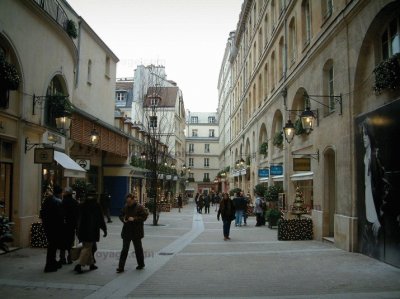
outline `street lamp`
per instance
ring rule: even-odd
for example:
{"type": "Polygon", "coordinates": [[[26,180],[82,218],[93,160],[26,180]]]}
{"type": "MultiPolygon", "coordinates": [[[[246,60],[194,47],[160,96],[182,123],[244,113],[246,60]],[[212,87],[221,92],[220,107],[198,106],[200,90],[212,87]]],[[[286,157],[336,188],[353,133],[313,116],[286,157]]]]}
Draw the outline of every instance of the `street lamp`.
{"type": "Polygon", "coordinates": [[[148,119],[149,121],[148,125],[149,131],[149,156],[148,154],[150,165],[150,192],[149,197],[152,202],[153,214],[153,225],[158,225],[158,205],[157,201],[158,193],[157,186],[158,188],[158,172],[157,174],[158,166],[158,158],[159,154],[158,145],[161,143],[157,139],[157,133],[158,121],[156,111],[161,101],[161,97],[157,93],[153,92],[147,96],[148,104],[151,110],[151,114],[148,119]]]}

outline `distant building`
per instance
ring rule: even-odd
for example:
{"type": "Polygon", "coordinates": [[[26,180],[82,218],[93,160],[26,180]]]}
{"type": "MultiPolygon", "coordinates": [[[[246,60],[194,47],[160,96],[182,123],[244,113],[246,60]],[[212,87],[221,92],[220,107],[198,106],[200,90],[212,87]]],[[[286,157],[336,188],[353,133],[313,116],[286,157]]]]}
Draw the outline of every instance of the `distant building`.
{"type": "Polygon", "coordinates": [[[214,182],[219,171],[219,154],[221,150],[219,143],[219,133],[218,116],[216,112],[192,112],[188,111],[186,125],[186,166],[191,171],[187,171],[188,179],[186,190],[194,193],[198,192],[203,193],[203,192],[218,191],[218,186],[217,182],[214,182]]]}

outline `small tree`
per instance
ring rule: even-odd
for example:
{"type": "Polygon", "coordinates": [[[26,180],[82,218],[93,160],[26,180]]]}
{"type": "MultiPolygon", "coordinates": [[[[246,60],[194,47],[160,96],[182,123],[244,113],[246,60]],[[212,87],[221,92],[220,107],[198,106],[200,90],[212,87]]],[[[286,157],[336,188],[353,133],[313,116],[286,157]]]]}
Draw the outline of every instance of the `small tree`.
{"type": "Polygon", "coordinates": [[[264,195],[267,201],[277,202],[278,201],[279,193],[282,193],[283,191],[282,187],[279,185],[271,185],[273,186],[269,186],[264,195]]]}

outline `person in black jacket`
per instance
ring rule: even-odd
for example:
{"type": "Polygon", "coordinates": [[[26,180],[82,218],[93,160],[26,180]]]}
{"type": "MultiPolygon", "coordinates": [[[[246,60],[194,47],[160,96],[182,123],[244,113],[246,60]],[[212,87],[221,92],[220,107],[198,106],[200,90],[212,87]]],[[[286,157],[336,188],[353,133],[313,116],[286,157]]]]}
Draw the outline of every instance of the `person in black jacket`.
{"type": "Polygon", "coordinates": [[[61,205],[63,211],[64,221],[64,232],[63,234],[64,238],[64,242],[63,247],[60,251],[60,262],[63,264],[72,264],[71,253],[71,249],[73,245],[75,238],[77,224],[78,218],[78,202],[74,199],[72,195],[73,191],[71,187],[65,187],[63,197],[61,205]],[[67,254],[67,259],[66,256],[66,252],[67,254]]]}
{"type": "Polygon", "coordinates": [[[79,273],[82,273],[82,266],[86,265],[90,265],[90,270],[94,270],[98,268],[95,264],[93,253],[93,249],[96,244],[100,238],[100,229],[104,232],[103,237],[107,237],[107,229],[101,208],[97,201],[96,195],[89,193],[86,198],[84,202],[79,205],[78,235],[79,242],[82,242],[83,247],[81,251],[79,259],[79,263],[75,266],[74,270],[79,273]]]}
{"type": "Polygon", "coordinates": [[[62,238],[62,234],[64,226],[64,221],[61,204],[61,198],[62,190],[60,186],[55,185],[53,189],[53,194],[46,197],[46,198],[42,204],[40,215],[47,240],[48,244],[47,245],[46,264],[43,272],[54,272],[61,267],[61,264],[56,261],[56,255],[57,249],[61,249],[63,240],[62,238]]]}
{"type": "Polygon", "coordinates": [[[232,201],[230,198],[228,193],[223,193],[222,198],[220,202],[219,209],[217,215],[218,222],[220,220],[220,216],[222,217],[223,225],[223,230],[224,240],[230,240],[230,230],[231,222],[235,217],[235,209],[232,201]]]}
{"type": "Polygon", "coordinates": [[[137,263],[136,270],[140,270],[145,267],[144,260],[144,254],[141,240],[144,236],[144,221],[146,221],[148,214],[147,210],[141,205],[137,203],[136,196],[133,194],[128,194],[126,197],[126,203],[119,217],[123,224],[121,235],[123,242],[123,247],[120,254],[119,265],[116,271],[119,273],[124,272],[124,269],[131,241],[133,242],[137,263]]]}

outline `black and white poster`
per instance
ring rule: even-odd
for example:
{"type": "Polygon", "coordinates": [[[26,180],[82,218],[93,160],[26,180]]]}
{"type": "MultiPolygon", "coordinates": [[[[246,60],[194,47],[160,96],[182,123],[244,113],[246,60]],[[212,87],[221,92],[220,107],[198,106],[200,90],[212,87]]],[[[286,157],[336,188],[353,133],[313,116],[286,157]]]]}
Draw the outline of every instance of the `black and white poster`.
{"type": "Polygon", "coordinates": [[[400,99],[374,111],[363,115],[356,118],[356,145],[357,167],[357,192],[358,230],[359,252],[393,265],[400,267],[400,99]]]}

